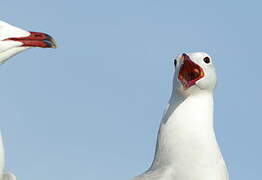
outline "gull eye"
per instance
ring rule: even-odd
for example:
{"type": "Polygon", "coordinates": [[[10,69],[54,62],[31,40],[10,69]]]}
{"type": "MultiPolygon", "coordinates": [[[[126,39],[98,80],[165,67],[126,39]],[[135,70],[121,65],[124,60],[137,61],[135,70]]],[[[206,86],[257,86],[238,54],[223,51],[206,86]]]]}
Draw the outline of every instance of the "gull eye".
{"type": "Polygon", "coordinates": [[[202,60],[207,64],[211,63],[210,62],[210,58],[208,57],[206,57],[202,60]]]}
{"type": "Polygon", "coordinates": [[[174,59],[174,64],[176,68],[177,65],[177,59],[174,59]]]}

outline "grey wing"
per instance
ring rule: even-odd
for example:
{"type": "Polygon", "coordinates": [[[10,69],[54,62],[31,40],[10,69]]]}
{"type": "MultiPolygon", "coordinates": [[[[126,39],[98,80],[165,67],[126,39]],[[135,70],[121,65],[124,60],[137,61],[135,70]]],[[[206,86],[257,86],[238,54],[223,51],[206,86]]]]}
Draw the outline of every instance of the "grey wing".
{"type": "Polygon", "coordinates": [[[132,179],[133,180],[173,180],[172,176],[173,178],[174,176],[174,172],[169,170],[170,169],[166,169],[162,168],[164,169],[150,170],[149,170],[143,174],[140,175],[132,179]]]}
{"type": "Polygon", "coordinates": [[[16,180],[16,176],[14,174],[10,173],[4,173],[3,176],[3,180],[16,180]]]}

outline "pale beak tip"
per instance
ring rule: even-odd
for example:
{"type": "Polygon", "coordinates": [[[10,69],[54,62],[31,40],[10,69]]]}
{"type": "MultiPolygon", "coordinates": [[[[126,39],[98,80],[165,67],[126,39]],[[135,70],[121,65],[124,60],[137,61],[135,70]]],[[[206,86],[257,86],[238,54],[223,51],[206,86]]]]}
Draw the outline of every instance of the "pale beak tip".
{"type": "Polygon", "coordinates": [[[56,40],[52,38],[51,40],[52,44],[52,47],[50,48],[57,48],[57,44],[56,40]]]}
{"type": "Polygon", "coordinates": [[[57,48],[57,44],[55,39],[51,38],[47,38],[49,39],[44,40],[44,42],[46,46],[43,48],[57,48]]]}

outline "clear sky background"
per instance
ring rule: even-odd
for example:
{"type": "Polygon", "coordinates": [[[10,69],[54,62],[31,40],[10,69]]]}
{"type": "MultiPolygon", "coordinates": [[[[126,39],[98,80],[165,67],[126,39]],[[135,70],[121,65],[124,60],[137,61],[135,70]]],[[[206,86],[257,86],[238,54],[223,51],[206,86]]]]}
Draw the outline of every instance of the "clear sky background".
{"type": "Polygon", "coordinates": [[[149,167],[153,158],[157,132],[162,113],[170,95],[173,72],[173,57],[182,52],[204,51],[210,54],[215,62],[219,79],[215,97],[215,121],[217,137],[229,170],[231,180],[261,179],[262,144],[261,139],[262,134],[261,101],[262,84],[261,75],[262,59],[261,55],[262,47],[261,1],[207,1],[172,1],[134,0],[130,1],[116,0],[77,1],[31,0],[3,1],[0,8],[0,19],[28,30],[46,32],[52,35],[58,42],[58,49],[32,49],[13,58],[0,67],[0,108],[1,130],[4,137],[7,160],[7,170],[14,172],[19,180],[76,180],[80,179],[97,180],[128,180],[132,177],[141,173],[149,167]]]}

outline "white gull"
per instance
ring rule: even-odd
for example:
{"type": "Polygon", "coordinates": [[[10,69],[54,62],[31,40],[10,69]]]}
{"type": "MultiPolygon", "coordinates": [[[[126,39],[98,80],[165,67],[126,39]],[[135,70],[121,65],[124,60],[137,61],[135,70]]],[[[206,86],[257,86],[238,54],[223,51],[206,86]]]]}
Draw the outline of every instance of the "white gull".
{"type": "MultiPolygon", "coordinates": [[[[0,21],[0,64],[4,63],[7,60],[13,56],[23,51],[32,47],[52,48],[56,48],[56,44],[53,38],[47,34],[38,32],[30,32],[19,28],[2,21],[0,21]]],[[[4,172],[5,157],[4,152],[4,148],[1,133],[0,136],[0,180],[16,180],[16,179],[15,175],[9,172],[4,172]]]]}
{"type": "Polygon", "coordinates": [[[211,58],[207,53],[200,52],[194,53],[184,53],[178,56],[174,63],[176,69],[173,80],[173,90],[165,112],[163,116],[158,135],[155,155],[154,160],[151,166],[145,173],[134,178],[133,180],[228,180],[228,176],[227,169],[219,148],[216,138],[213,125],[213,92],[216,85],[216,74],[214,65],[211,58]]]}

